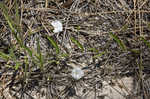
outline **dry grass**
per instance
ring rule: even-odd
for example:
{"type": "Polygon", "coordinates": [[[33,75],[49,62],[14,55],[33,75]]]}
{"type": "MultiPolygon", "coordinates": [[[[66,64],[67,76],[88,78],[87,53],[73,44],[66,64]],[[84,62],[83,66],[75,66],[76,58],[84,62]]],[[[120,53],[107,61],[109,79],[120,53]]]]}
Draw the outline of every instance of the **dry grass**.
{"type": "Polygon", "coordinates": [[[127,93],[128,97],[124,95],[124,99],[135,99],[145,97],[141,99],[148,99],[149,89],[149,80],[150,46],[149,42],[150,20],[150,0],[73,0],[8,0],[3,1],[5,2],[1,2],[0,17],[0,90],[1,96],[5,99],[11,98],[18,99],[57,99],[106,99],[105,94],[101,94],[105,82],[113,87],[113,85],[118,85],[120,89],[124,89],[127,93]],[[79,80],[74,80],[71,76],[71,71],[74,66],[79,66],[84,70],[85,76],[79,80]],[[60,20],[63,24],[63,32],[57,33],[53,33],[53,28],[50,23],[54,20],[60,20]],[[117,80],[127,76],[133,77],[134,81],[132,90],[129,90],[123,82],[121,83],[117,80]],[[52,40],[51,43],[47,37],[50,37],[52,40]],[[5,5],[7,9],[4,9],[3,5],[5,5]],[[74,42],[70,39],[74,37],[74,42]],[[124,45],[125,49],[121,49],[124,45]]]}

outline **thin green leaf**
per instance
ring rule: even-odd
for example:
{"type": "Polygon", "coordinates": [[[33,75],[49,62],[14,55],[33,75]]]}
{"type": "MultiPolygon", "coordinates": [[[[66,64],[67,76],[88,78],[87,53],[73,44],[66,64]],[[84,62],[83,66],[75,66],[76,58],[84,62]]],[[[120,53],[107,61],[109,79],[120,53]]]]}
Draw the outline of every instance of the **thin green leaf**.
{"type": "MultiPolygon", "coordinates": [[[[23,46],[24,50],[28,52],[27,53],[30,57],[33,63],[37,64],[39,59],[39,56],[38,59],[37,61],[33,56],[33,52],[37,52],[35,51],[34,51],[29,48],[25,46],[23,46]]],[[[36,56],[36,55],[35,54],[35,56],[36,56]]],[[[38,55],[37,54],[37,56],[38,56],[38,55]]]]}
{"type": "Polygon", "coordinates": [[[3,59],[8,61],[11,57],[8,55],[2,52],[0,52],[0,57],[3,59]]]}
{"type": "Polygon", "coordinates": [[[15,70],[18,70],[20,66],[20,64],[21,63],[17,62],[16,61],[15,70]]]}
{"type": "Polygon", "coordinates": [[[39,39],[38,37],[37,40],[37,55],[36,56],[39,61],[40,65],[40,68],[43,69],[43,67],[44,61],[43,63],[44,60],[42,55],[41,50],[39,39]]]}
{"type": "Polygon", "coordinates": [[[14,28],[15,24],[14,25],[15,21],[14,23],[13,21],[10,17],[8,13],[8,10],[4,3],[0,3],[0,7],[2,10],[4,16],[10,28],[11,29],[14,36],[18,43],[22,46],[23,43],[22,42],[17,35],[17,33],[16,30],[18,30],[14,28]]]}
{"type": "Polygon", "coordinates": [[[35,64],[39,62],[33,57],[33,53],[34,51],[29,48],[25,46],[23,46],[23,48],[27,53],[30,57],[33,63],[35,63],[35,64]]]}
{"type": "Polygon", "coordinates": [[[17,0],[15,0],[15,15],[16,23],[19,24],[20,20],[19,10],[19,6],[18,5],[17,0]]]}
{"type": "Polygon", "coordinates": [[[140,50],[138,49],[130,49],[128,50],[135,54],[140,54],[140,50]]]}
{"type": "MultiPolygon", "coordinates": [[[[15,28],[17,31],[17,32],[22,33],[22,29],[20,25],[20,20],[19,7],[17,0],[15,0],[15,7],[14,5],[15,13],[15,23],[13,23],[15,28]]],[[[23,35],[19,35],[20,38],[23,39],[23,35]]],[[[14,22],[14,21],[13,20],[13,22],[14,22]]]]}
{"type": "Polygon", "coordinates": [[[26,50],[30,57],[34,56],[33,55],[33,54],[30,48],[29,48],[25,46],[22,47],[26,50]]]}
{"type": "Polygon", "coordinates": [[[16,60],[16,56],[14,52],[14,48],[15,49],[12,45],[13,49],[12,47],[9,51],[9,54],[14,61],[16,60]]]}
{"type": "Polygon", "coordinates": [[[80,48],[82,52],[84,51],[84,47],[82,45],[79,41],[72,37],[70,38],[72,42],[78,46],[78,48],[80,48]]]}
{"type": "Polygon", "coordinates": [[[41,54],[41,49],[40,45],[39,38],[37,38],[37,53],[40,54],[41,54]]]}
{"type": "Polygon", "coordinates": [[[54,63],[59,64],[59,61],[55,60],[50,60],[46,62],[49,64],[50,64],[54,63]]]}
{"type": "Polygon", "coordinates": [[[94,56],[93,57],[93,58],[97,58],[100,57],[106,53],[104,52],[102,52],[94,56]]]}
{"type": "Polygon", "coordinates": [[[126,51],[127,49],[125,45],[116,35],[111,32],[109,33],[110,35],[117,43],[123,51],[126,51]]]}
{"type": "Polygon", "coordinates": [[[61,57],[69,57],[69,54],[65,53],[61,54],[61,57]]]}
{"type": "Polygon", "coordinates": [[[52,38],[47,36],[48,39],[52,45],[56,50],[56,52],[58,55],[60,51],[58,45],[52,38]]]}
{"type": "Polygon", "coordinates": [[[98,53],[99,51],[95,48],[89,48],[88,51],[90,51],[98,53]]]}
{"type": "Polygon", "coordinates": [[[150,42],[147,41],[144,37],[140,37],[140,38],[150,49],[150,42]]]}
{"type": "MultiPolygon", "coordinates": [[[[27,70],[29,66],[29,64],[27,56],[23,57],[25,58],[25,62],[24,60],[25,65],[25,69],[24,72],[25,70],[24,75],[24,79],[26,82],[27,76],[27,72],[28,74],[27,70]]],[[[29,72],[31,73],[30,70],[29,72]]]]}
{"type": "Polygon", "coordinates": [[[4,5],[6,4],[0,3],[0,8],[2,8],[3,12],[3,14],[9,25],[13,33],[14,31],[15,33],[15,30],[12,24],[12,21],[8,14],[8,10],[6,6],[4,5]]]}
{"type": "Polygon", "coordinates": [[[38,64],[39,62],[39,66],[41,70],[43,70],[43,66],[44,62],[42,61],[44,61],[43,56],[39,54],[35,54],[36,58],[38,59],[38,63],[35,64],[38,64]]]}

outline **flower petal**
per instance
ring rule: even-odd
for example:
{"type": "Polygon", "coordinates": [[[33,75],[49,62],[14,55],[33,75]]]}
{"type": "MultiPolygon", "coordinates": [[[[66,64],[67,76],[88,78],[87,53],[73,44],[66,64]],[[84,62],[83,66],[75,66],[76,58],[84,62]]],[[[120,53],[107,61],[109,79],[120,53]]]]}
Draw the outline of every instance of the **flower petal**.
{"type": "Polygon", "coordinates": [[[72,69],[72,74],[71,74],[74,79],[78,80],[84,76],[84,72],[81,68],[77,67],[74,67],[73,71],[72,69]]]}
{"type": "Polygon", "coordinates": [[[51,24],[54,28],[53,32],[56,33],[63,31],[63,26],[61,22],[57,20],[53,21],[52,20],[51,24]]]}

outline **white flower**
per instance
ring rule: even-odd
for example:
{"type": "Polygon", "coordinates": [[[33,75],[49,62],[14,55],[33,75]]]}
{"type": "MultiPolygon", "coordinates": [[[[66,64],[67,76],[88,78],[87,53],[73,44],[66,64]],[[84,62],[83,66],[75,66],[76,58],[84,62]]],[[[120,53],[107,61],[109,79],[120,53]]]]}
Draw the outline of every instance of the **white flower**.
{"type": "Polygon", "coordinates": [[[74,67],[73,71],[72,69],[72,74],[71,74],[74,79],[78,80],[84,76],[84,72],[81,68],[77,67],[74,67]]]}
{"type": "Polygon", "coordinates": [[[52,20],[51,24],[54,28],[53,32],[56,33],[61,32],[63,30],[63,26],[61,22],[57,20],[53,21],[52,20]]]}

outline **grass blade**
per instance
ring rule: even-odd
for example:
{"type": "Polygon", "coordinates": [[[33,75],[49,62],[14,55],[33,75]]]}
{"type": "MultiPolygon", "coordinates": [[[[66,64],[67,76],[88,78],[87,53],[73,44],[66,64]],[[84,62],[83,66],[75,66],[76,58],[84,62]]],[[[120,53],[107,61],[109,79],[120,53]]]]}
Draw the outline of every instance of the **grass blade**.
{"type": "Polygon", "coordinates": [[[12,47],[9,51],[9,54],[12,60],[13,59],[15,62],[17,58],[14,52],[15,48],[13,45],[12,47]]]}
{"type": "Polygon", "coordinates": [[[6,6],[4,5],[6,4],[0,3],[0,8],[4,11],[2,11],[4,16],[8,23],[13,33],[14,31],[15,33],[15,30],[12,24],[12,21],[8,14],[8,10],[6,6]]]}
{"type": "Polygon", "coordinates": [[[20,66],[20,63],[18,62],[16,62],[15,66],[15,70],[18,70],[20,66]]]}
{"type": "Polygon", "coordinates": [[[39,38],[37,38],[37,53],[40,54],[41,54],[41,49],[40,45],[39,38]]]}
{"type": "Polygon", "coordinates": [[[140,55],[140,50],[138,49],[130,49],[128,50],[135,54],[140,55]]]}
{"type": "Polygon", "coordinates": [[[84,47],[83,46],[79,41],[72,37],[70,38],[72,42],[78,46],[78,48],[80,48],[82,52],[84,51],[84,47]]]}
{"type": "Polygon", "coordinates": [[[17,41],[20,45],[21,47],[23,44],[21,40],[22,39],[19,39],[18,35],[17,37],[17,33],[16,30],[18,30],[13,27],[17,25],[13,24],[16,22],[13,22],[13,21],[10,17],[8,13],[8,10],[4,3],[0,3],[0,7],[2,10],[4,16],[10,28],[11,29],[14,36],[17,41]]]}
{"type": "Polygon", "coordinates": [[[19,10],[19,6],[18,5],[17,0],[15,0],[15,19],[17,24],[19,24],[20,20],[19,10]]]}
{"type": "Polygon", "coordinates": [[[89,48],[88,51],[90,51],[98,53],[99,52],[98,49],[94,48],[89,48]]]}
{"type": "Polygon", "coordinates": [[[22,47],[26,50],[30,57],[34,56],[33,55],[33,54],[30,48],[24,46],[22,47]]]}
{"type": "Polygon", "coordinates": [[[140,38],[150,49],[150,42],[147,41],[144,37],[140,37],[140,38]]]}
{"type": "Polygon", "coordinates": [[[5,60],[8,61],[11,57],[8,55],[2,52],[0,52],[0,57],[5,60]]]}
{"type": "Polygon", "coordinates": [[[127,49],[125,45],[116,35],[111,32],[109,33],[110,35],[117,43],[123,51],[126,51],[127,49]]]}
{"type": "Polygon", "coordinates": [[[36,56],[39,61],[41,70],[43,69],[43,67],[44,61],[43,63],[44,60],[42,55],[41,50],[39,39],[38,37],[37,39],[37,55],[36,56]]]}
{"type": "Polygon", "coordinates": [[[62,53],[61,56],[62,57],[67,58],[65,57],[69,57],[69,54],[65,53],[62,53]]]}
{"type": "Polygon", "coordinates": [[[52,38],[47,36],[48,39],[52,45],[56,50],[56,54],[59,54],[60,51],[58,45],[52,38]]]}
{"type": "Polygon", "coordinates": [[[94,56],[93,57],[93,58],[97,58],[100,57],[106,53],[104,52],[102,52],[94,56]]]}

